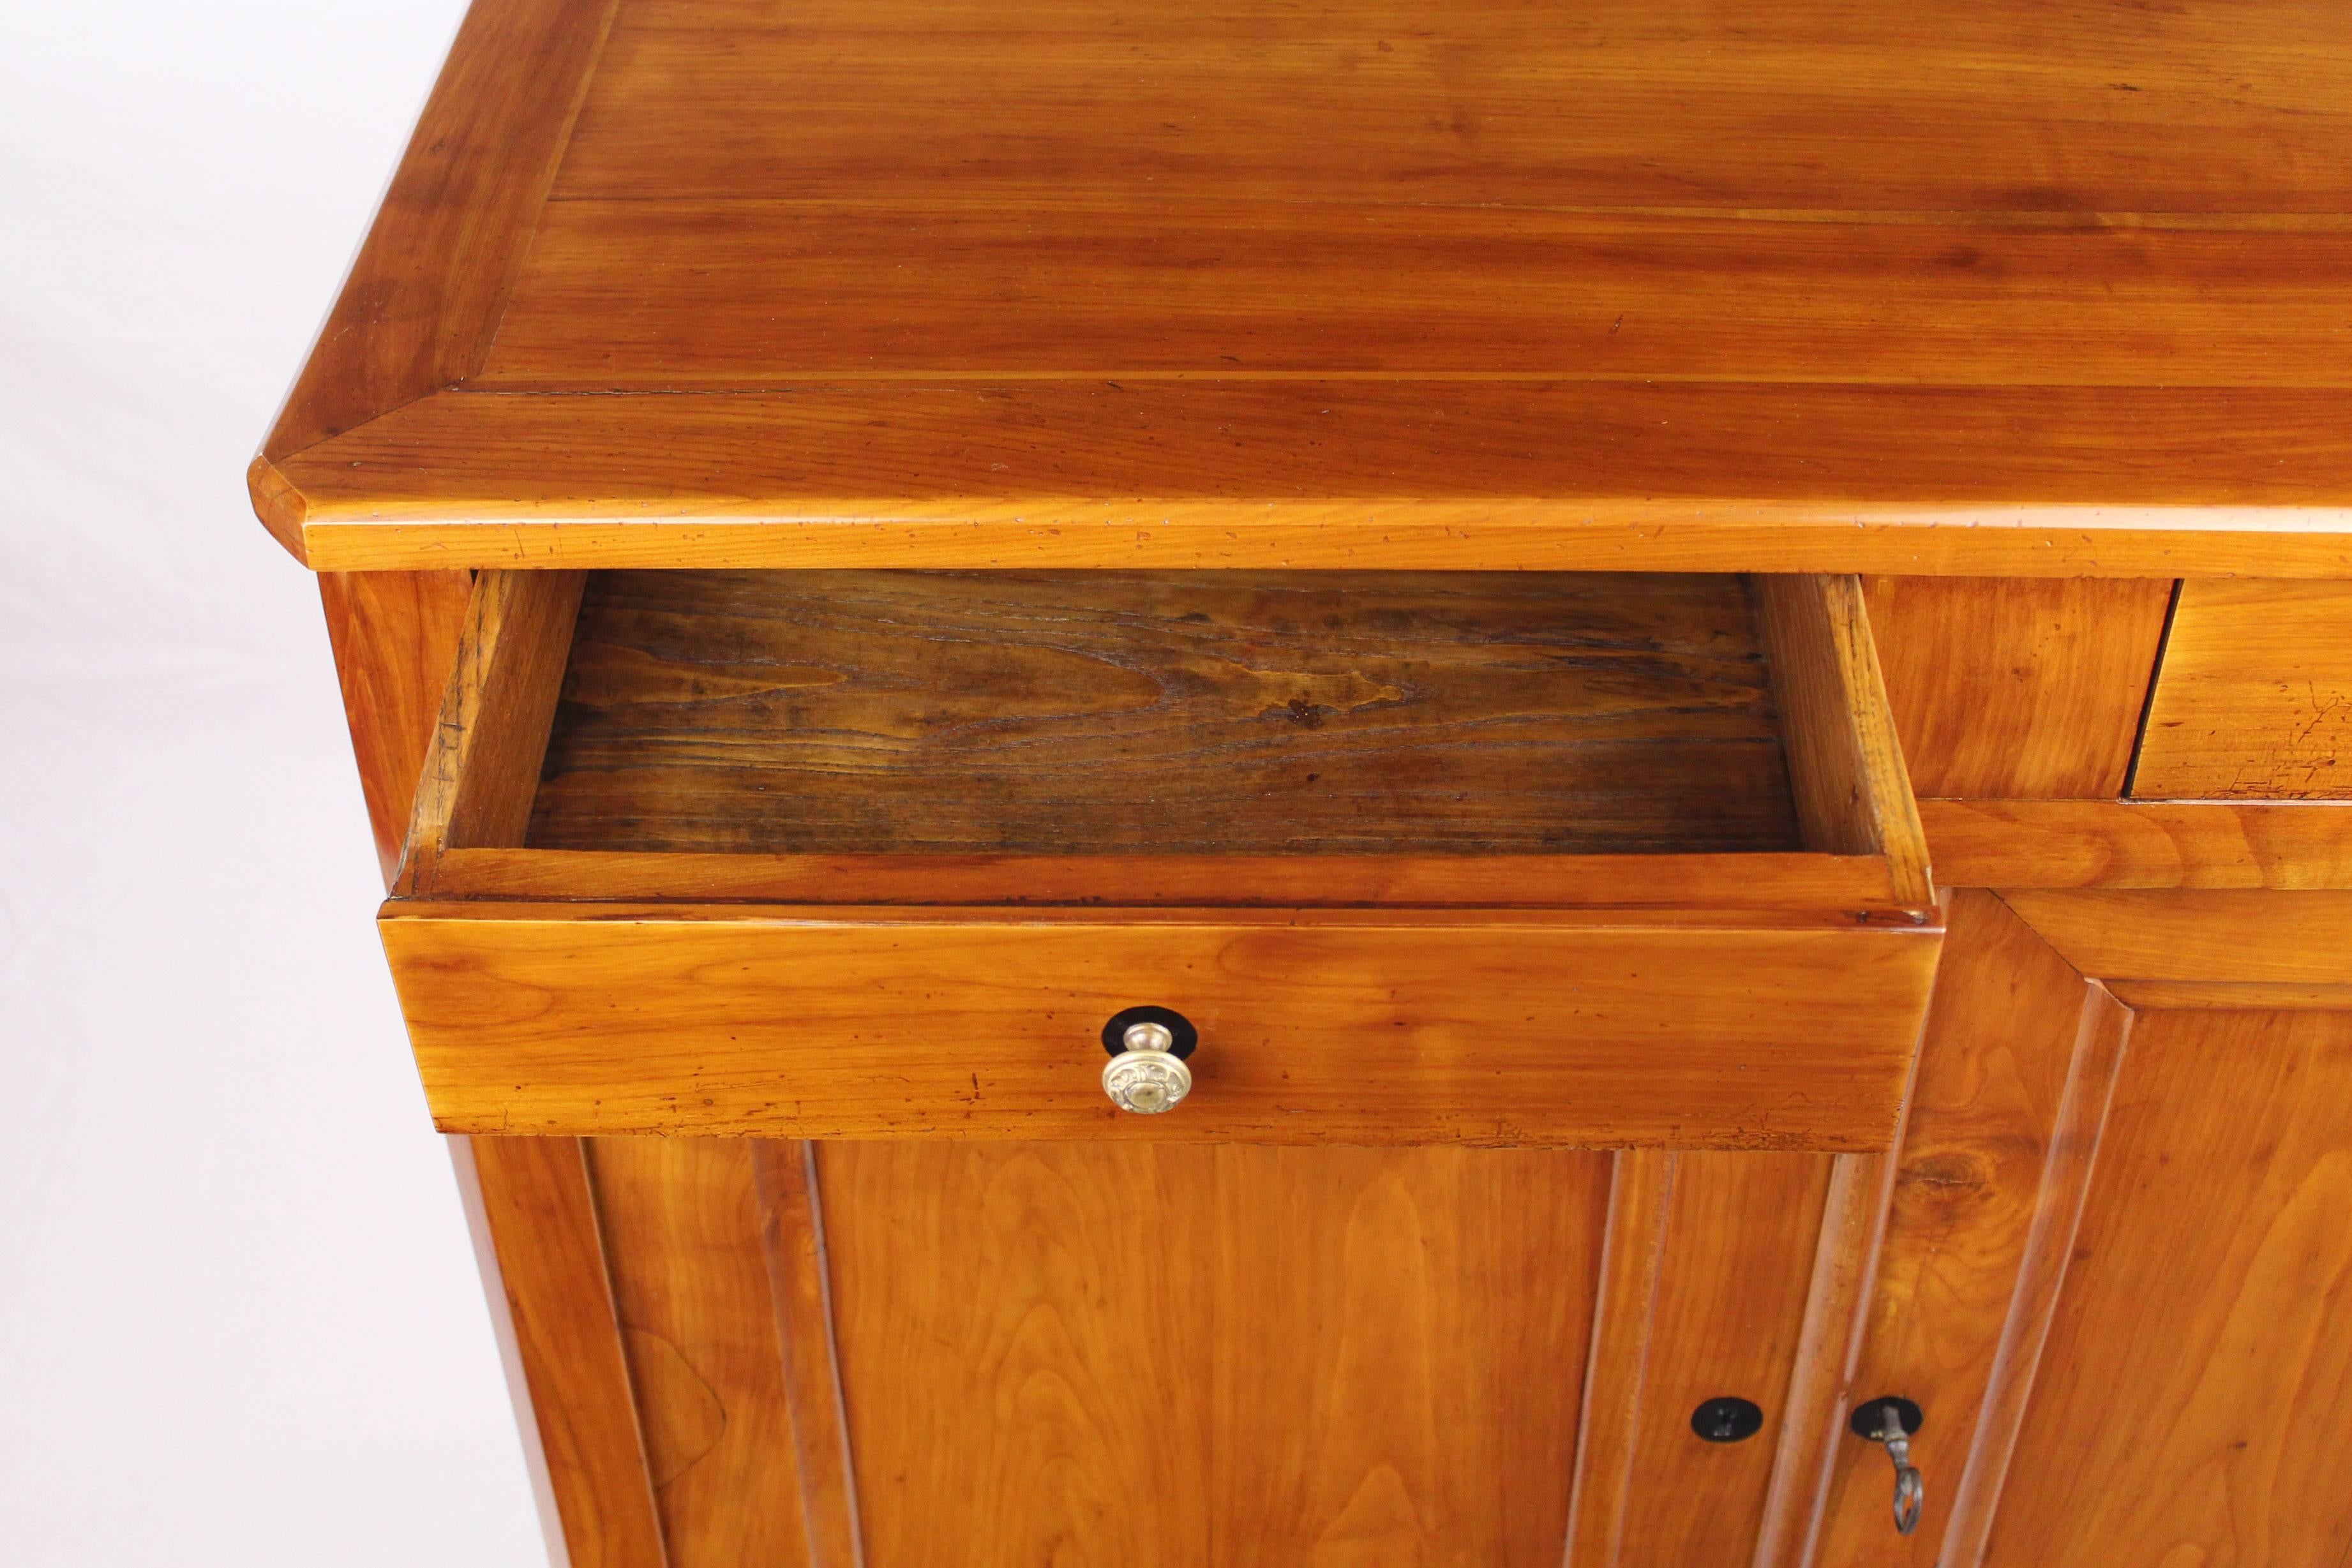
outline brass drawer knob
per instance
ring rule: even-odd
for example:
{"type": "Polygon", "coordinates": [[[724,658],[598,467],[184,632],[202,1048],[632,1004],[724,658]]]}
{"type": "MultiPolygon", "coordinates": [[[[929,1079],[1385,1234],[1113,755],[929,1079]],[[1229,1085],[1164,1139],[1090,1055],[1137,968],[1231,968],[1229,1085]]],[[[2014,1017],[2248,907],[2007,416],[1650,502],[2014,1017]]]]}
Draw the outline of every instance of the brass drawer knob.
{"type": "Polygon", "coordinates": [[[1169,1023],[1149,1019],[1128,1022],[1113,1036],[1118,1046],[1102,1071],[1102,1085],[1108,1097],[1120,1110],[1141,1114],[1158,1114],[1171,1110],[1190,1093],[1193,1078],[1181,1053],[1178,1035],[1169,1023]]]}

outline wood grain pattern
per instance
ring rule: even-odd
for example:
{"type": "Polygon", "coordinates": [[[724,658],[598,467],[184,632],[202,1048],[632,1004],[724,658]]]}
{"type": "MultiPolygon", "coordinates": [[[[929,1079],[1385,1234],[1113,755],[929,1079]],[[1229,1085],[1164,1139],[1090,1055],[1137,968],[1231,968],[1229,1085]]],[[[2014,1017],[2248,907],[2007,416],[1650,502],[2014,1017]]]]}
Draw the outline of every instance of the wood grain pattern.
{"type": "Polygon", "coordinates": [[[491,571],[478,575],[451,675],[417,788],[403,877],[412,886],[440,851],[459,846],[520,845],[530,818],[584,580],[583,573],[491,571]]]}
{"type": "Polygon", "coordinates": [[[1984,1561],[1988,1531],[2000,1518],[2001,1502],[2070,1269],[2078,1259],[2077,1238],[2116,1089],[2134,1031],[2134,1016],[2095,988],[2083,1014],[2031,1228],[2026,1238],[2009,1312],[1987,1384],[1974,1437],[1951,1501],[1945,1562],[1975,1565],[1984,1561]]]}
{"type": "Polygon", "coordinates": [[[1751,1554],[1762,1520],[1803,1320],[1832,1158],[1825,1155],[1689,1153],[1679,1159],[1658,1282],[1620,1560],[1624,1565],[1741,1562],[1751,1554]],[[1693,1432],[1690,1417],[1701,1401],[1726,1393],[1750,1398],[1766,1413],[1758,1436],[1734,1445],[1705,1442],[1693,1432]]]}
{"type": "Polygon", "coordinates": [[[1946,885],[2019,889],[2048,888],[2352,890],[2352,807],[2318,803],[2274,804],[2091,801],[1921,800],[1917,803],[1938,881],[1946,885]]]}
{"type": "Polygon", "coordinates": [[[2167,580],[1912,578],[1881,576],[1864,584],[1872,626],[1914,791],[1919,798],[2111,799],[2123,793],[2174,587],[2167,580]]]}
{"type": "Polygon", "coordinates": [[[2352,1344],[2336,1319],[2352,1278],[2352,1019],[2343,1014],[2155,1013],[2136,1020],[2065,1283],[1985,1560],[1999,1566],[2082,1560],[2281,1564],[2340,1563],[2352,1549],[2352,1516],[2325,1502],[2352,1485],[2352,1458],[2340,1445],[2308,1440],[2352,1414],[2352,1344]]]}
{"type": "Polygon", "coordinates": [[[1825,852],[1884,854],[1899,899],[1919,905],[1932,901],[1927,849],[1891,716],[1859,581],[1849,575],[1762,576],[1752,580],[1780,705],[1791,784],[1806,847],[1825,852]]]}
{"type": "Polygon", "coordinates": [[[2195,572],[2352,578],[2352,446],[2335,392],[2261,389],[1959,388],[1591,382],[1090,380],[803,386],[774,393],[558,395],[455,392],[410,404],[281,465],[301,497],[300,536],[313,567],[343,570],[500,565],[727,568],[1318,568],[1725,570],[2132,576],[2195,572]]]}
{"type": "Polygon", "coordinates": [[[586,1142],[613,1292],[644,1434],[646,1461],[671,1568],[729,1568],[746,1563],[801,1564],[808,1560],[801,1482],[762,1250],[751,1145],[740,1140],[616,1138],[586,1142]]]}
{"type": "Polygon", "coordinates": [[[1837,1416],[1814,1560],[1824,1564],[1874,1562],[1921,1565],[1971,1561],[1942,1552],[1956,1491],[2011,1313],[2012,1294],[2052,1184],[2053,1151],[2093,988],[1994,895],[1964,890],[1950,902],[1948,938],[1921,1052],[1850,1391],[1854,1400],[1896,1392],[1918,1401],[1927,1417],[1915,1451],[1929,1485],[1928,1503],[1916,1534],[1898,1538],[1888,1521],[1889,1473],[1883,1453],[1854,1442],[1837,1416]]]}
{"type": "Polygon", "coordinates": [[[2005,385],[2147,385],[2158,362],[2179,385],[2342,386],[2352,380],[2352,350],[2331,279],[2352,266],[2352,225],[2244,231],[2196,226],[1822,221],[1814,214],[1564,212],[1549,206],[1339,204],[1315,193],[1287,203],[1202,194],[1173,204],[1159,183],[1000,205],[968,191],[773,201],[729,197],[562,201],[549,206],[491,352],[468,386],[495,391],[649,390],[778,387],[845,376],[982,379],[1047,375],[1448,375],[2005,385]]]}
{"type": "Polygon", "coordinates": [[[2198,580],[2185,583],[2152,702],[2131,793],[2139,798],[2352,799],[2352,584],[2198,580]]]}
{"type": "Polygon", "coordinates": [[[761,1246],[765,1257],[792,1422],[792,1440],[807,1528],[806,1560],[812,1568],[861,1568],[862,1539],[835,1333],[834,1312],[814,1144],[766,1140],[752,1145],[751,1157],[757,1175],[761,1246]]]}
{"type": "MultiPolygon", "coordinates": [[[[586,593],[530,827],[530,844],[561,850],[1237,854],[1795,850],[1797,837],[1772,692],[1747,594],[1738,579],[1622,574],[983,574],[646,572],[597,574],[586,593]]],[[[1843,692],[1825,690],[1819,725],[1844,728],[1843,692]]]]}
{"type": "Polygon", "coordinates": [[[1839,218],[2002,214],[2074,227],[2095,214],[2337,214],[2352,209],[2352,180],[2335,155],[2352,121],[2339,89],[2351,43],[2336,14],[2279,0],[2212,10],[2044,12],[2006,3],[1956,14],[1933,30],[1894,5],[1802,3],[1733,21],[1701,0],[1593,3],[1570,13],[1504,3],[1457,8],[1438,20],[1403,0],[1366,0],[1202,15],[1165,0],[1109,13],[1069,5],[924,0],[881,8],[839,0],[784,12],[761,0],[641,0],[627,6],[556,192],[559,198],[814,198],[867,193],[889,204],[959,192],[1013,208],[1150,187],[1171,205],[1206,199],[1513,207],[1827,210],[1839,218]]]}
{"type": "Polygon", "coordinates": [[[2273,893],[2194,890],[2175,892],[2018,892],[2008,895],[2009,904],[2079,970],[2097,978],[2331,985],[2352,982],[2352,894],[2341,892],[2273,893]]]}
{"type": "Polygon", "coordinates": [[[488,0],[470,8],[349,277],[255,465],[257,500],[278,483],[269,467],[296,452],[456,382],[476,371],[488,349],[611,24],[615,0],[488,0]]]}
{"type": "Polygon", "coordinates": [[[1623,908],[1837,910],[1859,923],[1909,922],[1913,911],[1897,901],[1883,857],[1797,853],[1507,855],[1316,854],[1244,855],[932,855],[900,852],[842,855],[687,854],[532,850],[457,850],[436,857],[415,891],[436,898],[714,903],[743,902],[861,905],[1322,906],[1623,908]]]}
{"type": "Polygon", "coordinates": [[[470,1150],[488,1232],[500,1264],[501,1281],[566,1551],[572,1568],[666,1568],[665,1549],[593,1195],[578,1139],[486,1137],[471,1140],[470,1150]]]}
{"type": "Polygon", "coordinates": [[[1607,1156],[1500,1151],[1202,1148],[898,1143],[824,1145],[819,1155],[851,1425],[875,1568],[938,1563],[1112,1562],[1141,1568],[1244,1562],[1486,1563],[1553,1562],[1559,1550],[1608,1184],[1607,1156]]]}
{"type": "Polygon", "coordinates": [[[416,905],[392,903],[380,924],[436,1123],[446,1130],[704,1133],[868,1138],[926,1136],[1662,1145],[1869,1150],[1888,1145],[1933,968],[1940,930],[1692,923],[1612,924],[1638,916],[1318,912],[877,912],[864,919],[824,909],[416,905]],[[1101,1021],[1142,1000],[1177,1008],[1202,1030],[1192,1099],[1168,1116],[1121,1116],[1099,1092],[1101,1021]]]}
{"type": "Polygon", "coordinates": [[[1646,1378],[1674,1186],[1682,1156],[1673,1150],[1622,1150],[1612,1155],[1610,1200],[1579,1428],[1565,1558],[1568,1568],[1612,1568],[1620,1562],[1644,1406],[1646,1378]]]}
{"type": "Polygon", "coordinates": [[[319,584],[366,806],[387,888],[394,883],[413,812],[415,789],[457,659],[471,588],[469,573],[448,571],[320,574],[319,584]]]}

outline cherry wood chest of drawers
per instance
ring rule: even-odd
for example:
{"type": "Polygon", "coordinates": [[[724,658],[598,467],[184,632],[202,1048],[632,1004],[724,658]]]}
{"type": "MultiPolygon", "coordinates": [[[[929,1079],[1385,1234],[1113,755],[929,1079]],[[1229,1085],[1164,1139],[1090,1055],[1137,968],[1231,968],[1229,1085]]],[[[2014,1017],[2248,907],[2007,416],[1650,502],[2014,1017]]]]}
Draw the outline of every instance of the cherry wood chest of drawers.
{"type": "Polygon", "coordinates": [[[975,4],[966,0],[476,0],[353,269],[248,476],[260,521],[319,577],[388,894],[379,923],[435,1124],[450,1136],[557,1563],[613,1565],[2061,1563],[2337,1564],[2352,1548],[2352,1463],[2328,1437],[2352,1370],[2352,16],[2313,3],[1792,6],[975,4]]]}

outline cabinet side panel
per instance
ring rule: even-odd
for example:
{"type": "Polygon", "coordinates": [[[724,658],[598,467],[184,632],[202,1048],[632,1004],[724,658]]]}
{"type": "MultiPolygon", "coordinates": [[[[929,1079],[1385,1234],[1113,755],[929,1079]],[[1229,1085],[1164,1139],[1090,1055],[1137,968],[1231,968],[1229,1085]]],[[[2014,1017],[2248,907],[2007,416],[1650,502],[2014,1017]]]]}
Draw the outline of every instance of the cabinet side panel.
{"type": "Polygon", "coordinates": [[[470,1140],[486,1226],[494,1247],[550,1485],[572,1568],[667,1568],[660,1525],[656,1511],[583,1145],[576,1138],[482,1137],[470,1140]]]}
{"type": "Polygon", "coordinates": [[[467,570],[320,573],[319,583],[367,810],[386,886],[391,886],[408,830],[423,764],[450,679],[465,622],[472,574],[467,570]]]}

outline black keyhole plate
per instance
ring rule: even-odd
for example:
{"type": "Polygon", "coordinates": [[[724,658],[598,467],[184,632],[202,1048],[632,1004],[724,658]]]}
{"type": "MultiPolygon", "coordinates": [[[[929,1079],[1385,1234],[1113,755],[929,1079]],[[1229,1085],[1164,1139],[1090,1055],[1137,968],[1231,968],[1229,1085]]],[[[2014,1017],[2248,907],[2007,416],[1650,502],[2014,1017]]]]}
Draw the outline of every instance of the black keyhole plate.
{"type": "Polygon", "coordinates": [[[1850,1418],[1850,1428],[1855,1436],[1873,1441],[1883,1441],[1883,1408],[1891,1405],[1895,1408],[1906,1436],[1916,1436],[1920,1430],[1923,1417],[1920,1408],[1915,1402],[1899,1396],[1886,1396],[1866,1401],[1857,1406],[1850,1418]]]}
{"type": "Polygon", "coordinates": [[[1706,1400],[1696,1408],[1690,1420],[1693,1430],[1700,1438],[1712,1443],[1739,1442],[1757,1434],[1763,1423],[1763,1414],[1756,1403],[1736,1396],[1718,1396],[1706,1400]]]}

